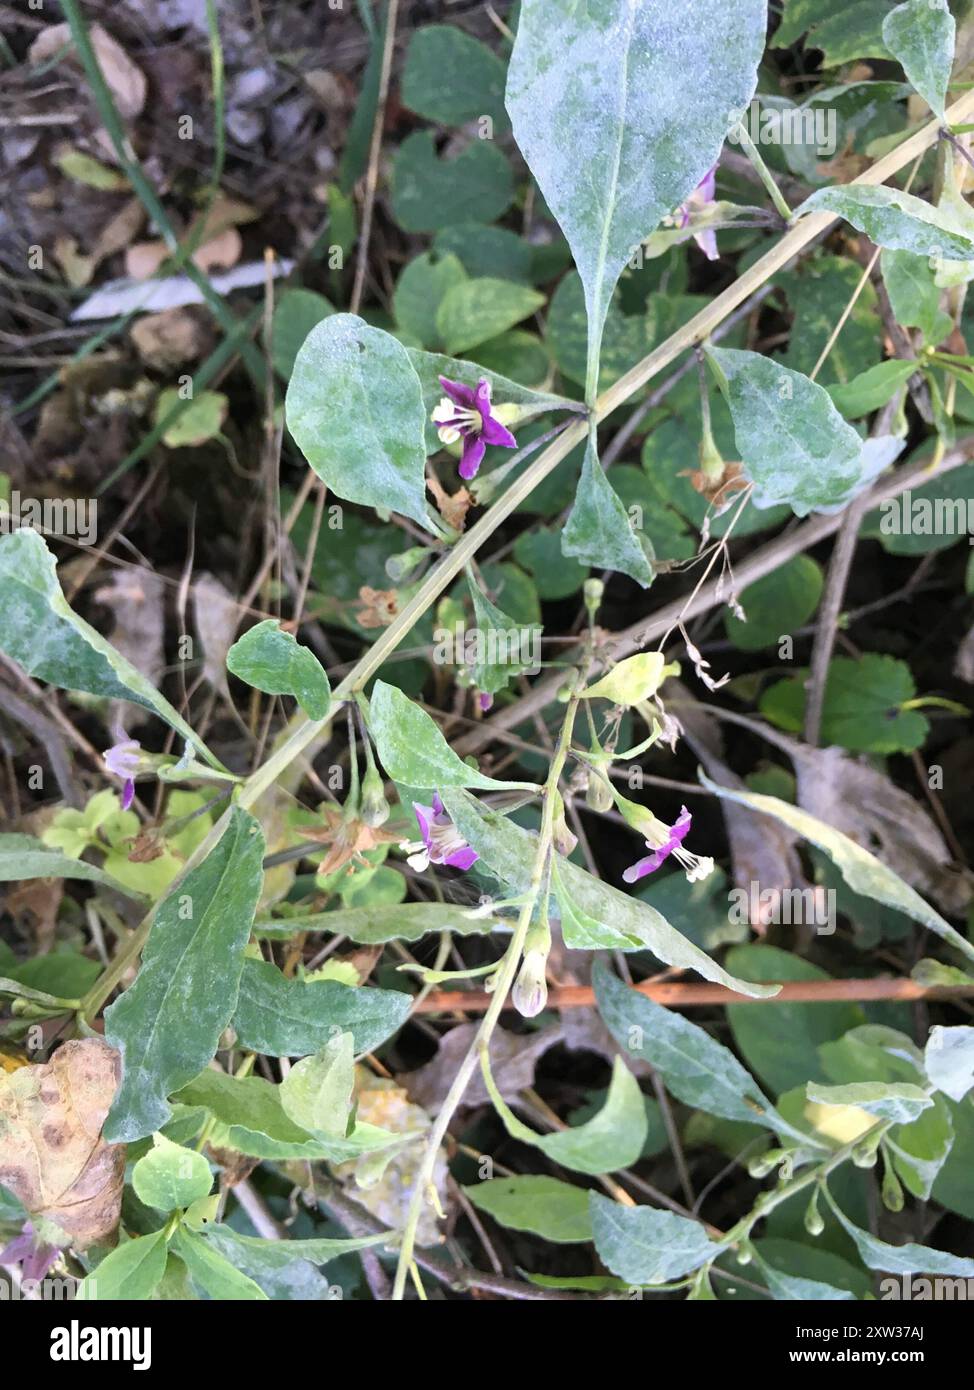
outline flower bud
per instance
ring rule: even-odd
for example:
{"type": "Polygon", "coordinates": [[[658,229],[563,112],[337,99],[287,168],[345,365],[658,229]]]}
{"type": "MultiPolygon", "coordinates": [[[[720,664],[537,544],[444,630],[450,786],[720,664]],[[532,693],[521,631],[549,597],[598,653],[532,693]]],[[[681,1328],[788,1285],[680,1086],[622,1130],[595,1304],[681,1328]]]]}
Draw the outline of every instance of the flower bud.
{"type": "Polygon", "coordinates": [[[597,578],[589,578],[584,582],[583,589],[585,607],[590,616],[594,618],[601,604],[604,593],[604,582],[597,578]]]}
{"type": "Polygon", "coordinates": [[[603,814],[611,810],[614,802],[613,790],[604,776],[594,770],[590,772],[585,797],[586,804],[590,809],[603,814]]]}
{"type": "Polygon", "coordinates": [[[390,815],[390,807],[384,793],[384,786],[382,778],[374,764],[367,769],[362,784],[361,808],[360,813],[362,822],[371,829],[383,825],[390,815]]]}
{"type": "Polygon", "coordinates": [[[409,549],[397,555],[390,556],[385,563],[385,570],[387,575],[392,582],[397,584],[403,582],[417,567],[429,552],[429,547],[423,546],[418,546],[409,549]]]}
{"type": "Polygon", "coordinates": [[[558,853],[566,857],[571,854],[577,843],[577,838],[567,825],[563,799],[557,789],[554,791],[552,837],[553,843],[558,853]]]}
{"type": "Polygon", "coordinates": [[[804,1227],[809,1234],[817,1237],[824,1229],[824,1221],[818,1208],[818,1194],[815,1190],[809,1202],[804,1215],[804,1227]]]}
{"type": "Polygon", "coordinates": [[[525,953],[512,993],[512,1002],[519,1013],[526,1018],[532,1018],[538,1015],[546,1005],[547,999],[546,966],[547,952],[535,949],[525,953]]]}

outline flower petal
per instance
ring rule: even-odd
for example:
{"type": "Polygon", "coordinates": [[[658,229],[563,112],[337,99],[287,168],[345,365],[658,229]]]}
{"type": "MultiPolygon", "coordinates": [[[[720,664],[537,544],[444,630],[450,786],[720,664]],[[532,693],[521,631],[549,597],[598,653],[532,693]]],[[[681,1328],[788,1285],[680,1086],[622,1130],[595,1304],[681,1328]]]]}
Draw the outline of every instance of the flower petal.
{"type": "Polygon", "coordinates": [[[418,823],[421,836],[428,852],[431,846],[431,826],[436,814],[435,808],[422,805],[418,803],[413,803],[413,809],[418,823]]]}
{"type": "Polygon", "coordinates": [[[445,856],[443,863],[447,866],[466,871],[479,857],[476,851],[469,846],[465,846],[445,856]]]}
{"type": "Polygon", "coordinates": [[[481,434],[485,443],[502,447],[511,448],[516,447],[517,443],[516,439],[510,431],[494,417],[485,415],[483,427],[481,434]]]}
{"type": "Polygon", "coordinates": [[[480,434],[468,436],[465,440],[459,468],[460,477],[468,481],[475,477],[486,452],[486,446],[483,438],[480,434]]]}
{"type": "Polygon", "coordinates": [[[457,405],[466,409],[477,409],[477,393],[475,389],[440,375],[439,380],[448,397],[457,405]]]}

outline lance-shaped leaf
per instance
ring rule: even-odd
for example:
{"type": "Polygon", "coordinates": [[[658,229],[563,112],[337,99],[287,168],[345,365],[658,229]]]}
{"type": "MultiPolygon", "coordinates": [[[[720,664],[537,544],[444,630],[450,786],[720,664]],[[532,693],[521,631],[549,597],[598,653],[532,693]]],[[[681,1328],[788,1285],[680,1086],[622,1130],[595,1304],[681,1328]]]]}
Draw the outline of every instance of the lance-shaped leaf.
{"type": "Polygon", "coordinates": [[[911,887],[869,851],[844,834],[796,806],[773,797],[720,786],[699,770],[698,775],[701,782],[718,796],[771,816],[783,823],[827,854],[840,870],[845,881],[853,891],[876,900],[906,915],[940,936],[970,960],[974,960],[974,946],[958,932],[911,887]]]}
{"type": "Polygon", "coordinates": [[[181,1225],[176,1231],[173,1242],[174,1251],[185,1264],[192,1280],[210,1299],[222,1301],[266,1301],[267,1295],[257,1283],[239,1270],[214,1246],[204,1239],[202,1235],[181,1225]]]}
{"type": "Polygon", "coordinates": [[[346,1031],[353,1036],[355,1053],[371,1052],[396,1031],[408,1015],[413,1000],[409,994],[395,990],[352,987],[333,980],[288,979],[274,965],[260,961],[245,960],[233,1023],[240,1045],[252,1051],[273,1056],[303,1056],[318,1051],[336,1035],[346,1031]]]}
{"type": "Polygon", "coordinates": [[[77,1301],[144,1301],[150,1299],[165,1272],[167,1257],[167,1234],[163,1227],[154,1233],[129,1240],[110,1252],[78,1287],[76,1297],[77,1301]]]}
{"type": "Polygon", "coordinates": [[[104,1130],[110,1139],[132,1141],[158,1130],[171,1116],[167,1095],[188,1082],[211,1060],[236,1007],[243,956],[261,889],[264,840],[256,820],[240,808],[234,806],[221,839],[203,861],[164,899],[156,913],[136,980],[105,1013],[106,1037],[123,1055],[122,1083],[104,1130]]]}
{"type": "Polygon", "coordinates": [[[593,1239],[587,1190],[545,1175],[515,1175],[475,1182],[463,1189],[472,1203],[508,1229],[532,1233],[554,1243],[584,1243],[593,1239]]]}
{"type": "Polygon", "coordinates": [[[628,1207],[592,1191],[589,1198],[595,1248],[608,1269],[631,1285],[657,1285],[679,1278],[695,1270],[721,1253],[721,1247],[710,1239],[702,1223],[688,1219],[677,1214],[644,1206],[628,1207]]]}
{"type": "Polygon", "coordinates": [[[682,1102],[706,1113],[737,1121],[762,1124],[795,1138],[795,1131],[779,1116],[752,1076],[726,1047],[716,1041],[702,1028],[619,981],[600,958],[592,972],[599,1012],[620,1048],[645,1060],[658,1070],[668,1090],[682,1102]]]}
{"type": "Polygon", "coordinates": [[[919,1087],[906,1083],[865,1082],[831,1086],[808,1082],[806,1088],[808,1099],[814,1103],[830,1107],[853,1107],[879,1119],[889,1120],[899,1124],[910,1124],[926,1109],[933,1104],[932,1099],[919,1087]]]}
{"type": "Polygon", "coordinates": [[[287,694],[296,698],[303,711],[313,720],[322,720],[328,712],[331,696],[327,675],[312,651],[300,645],[292,634],[284,631],[277,619],[268,619],[256,625],[230,647],[226,659],[227,669],[254,688],[269,694],[287,694]]]}
{"type": "Polygon", "coordinates": [[[652,584],[654,576],[650,561],[631,525],[625,506],[607,478],[596,453],[594,437],[590,436],[572,510],[562,536],[562,549],[564,554],[592,567],[608,568],[627,574],[646,589],[652,584]]]}
{"type": "Polygon", "coordinates": [[[639,1157],[646,1139],[648,1124],[645,1106],[638,1083],[621,1059],[616,1057],[605,1104],[597,1114],[582,1124],[548,1134],[538,1134],[520,1121],[506,1103],[492,1077],[486,1052],[482,1057],[485,1082],[495,1108],[511,1137],[540,1149],[551,1161],[571,1170],[595,1176],[626,1168],[639,1157]]]}
{"type": "Polygon", "coordinates": [[[758,1266],[773,1296],[776,1301],[840,1301],[855,1300],[856,1294],[851,1290],[841,1289],[818,1280],[802,1276],[787,1274],[775,1268],[757,1255],[758,1266]]]}
{"type": "Polygon", "coordinates": [[[901,64],[909,81],[940,119],[944,121],[947,92],[954,55],[955,23],[946,0],[909,0],[895,8],[884,18],[882,29],[883,41],[892,54],[901,64]]]}
{"type": "Polygon", "coordinates": [[[853,1224],[837,1205],[826,1186],[825,1195],[834,1214],[856,1245],[861,1259],[868,1268],[893,1274],[910,1274],[966,1278],[974,1278],[974,1260],[955,1256],[923,1245],[908,1243],[897,1245],[888,1244],[853,1224]]]}
{"type": "Polygon", "coordinates": [[[531,784],[499,781],[486,776],[460,759],[452,750],[430,716],[396,687],[377,679],[370,700],[369,728],[385,770],[394,781],[411,788],[440,790],[451,787],[472,787],[496,790],[522,788],[531,784]]]}
{"type": "Polygon", "coordinates": [[[429,529],[425,493],[425,411],[420,383],[405,348],[392,335],[368,325],[354,315],[342,314],[326,318],[311,331],[298,353],[286,395],[287,426],[313,469],[339,498],[373,507],[396,511],[429,529]]]}
{"type": "Polygon", "coordinates": [[[209,1224],[200,1233],[204,1239],[224,1256],[275,1296],[268,1286],[277,1285],[277,1280],[270,1278],[291,1272],[300,1273],[294,1267],[303,1264],[319,1265],[361,1249],[396,1242],[396,1232],[388,1232],[347,1238],[327,1237],[275,1240],[243,1235],[224,1224],[209,1224]]]}
{"type": "Polygon", "coordinates": [[[829,212],[841,217],[868,236],[877,246],[906,251],[923,256],[938,256],[948,260],[969,260],[974,258],[974,241],[954,229],[951,221],[945,213],[911,194],[890,187],[855,184],[833,186],[815,191],[795,212],[795,217],[814,212],[829,212]]]}
{"type": "Polygon", "coordinates": [[[131,897],[144,896],[130,887],[123,886],[102,870],[79,859],[75,859],[29,835],[0,833],[0,882],[18,881],[37,878],[54,878],[84,880],[99,884],[131,897]]]}
{"type": "MultiPolygon", "coordinates": [[[[659,960],[678,968],[695,970],[705,978],[752,997],[767,997],[778,993],[779,987],[742,982],[722,969],[717,962],[679,932],[655,908],[600,881],[560,856],[557,862],[558,891],[572,910],[570,915],[563,910],[562,927],[566,945],[573,949],[651,950],[659,960]]],[[[512,894],[527,891],[537,850],[537,837],[495,812],[482,812],[475,801],[463,792],[454,790],[443,794],[444,805],[465,840],[477,850],[485,865],[512,894]]]]}
{"type": "Polygon", "coordinates": [[[468,584],[474,607],[475,629],[465,635],[465,645],[473,643],[471,673],[478,688],[489,695],[503,689],[516,675],[537,670],[540,664],[537,655],[540,649],[541,626],[537,625],[519,625],[505,613],[471,580],[468,584]]]}
{"type": "MultiPolygon", "coordinates": [[[[371,945],[382,944],[393,940],[416,941],[428,933],[448,931],[463,935],[486,935],[498,929],[498,921],[488,916],[470,916],[468,910],[454,904],[424,903],[382,904],[343,909],[331,912],[299,915],[282,918],[259,918],[253,926],[257,936],[281,937],[307,931],[326,931],[358,943],[371,945]]],[[[241,987],[241,997],[252,992],[251,973],[246,967],[241,987]]]]}
{"type": "Polygon", "coordinates": [[[22,529],[0,539],[0,648],[30,675],[62,689],[82,691],[96,696],[134,702],[159,716],[215,766],[221,765],[180,715],[154,688],[151,683],[92,627],[74,613],[65,600],[57,578],[55,558],[37,531],[22,529]]]}
{"type": "Polygon", "coordinates": [[[580,6],[575,0],[524,0],[508,74],[507,105],[518,145],[569,242],[585,288],[592,358],[595,362],[612,291],[627,260],[666,215],[684,201],[717,160],[726,135],[752,98],[765,39],[768,12],[764,0],[735,0],[717,5],[710,0],[610,0],[580,6]]]}
{"type": "Polygon", "coordinates": [[[755,501],[760,507],[785,502],[801,517],[814,508],[840,505],[853,494],[861,478],[862,442],[854,429],[842,418],[825,389],[777,361],[754,352],[710,348],[706,350],[731,411],[737,445],[747,476],[755,486],[755,501]]]}

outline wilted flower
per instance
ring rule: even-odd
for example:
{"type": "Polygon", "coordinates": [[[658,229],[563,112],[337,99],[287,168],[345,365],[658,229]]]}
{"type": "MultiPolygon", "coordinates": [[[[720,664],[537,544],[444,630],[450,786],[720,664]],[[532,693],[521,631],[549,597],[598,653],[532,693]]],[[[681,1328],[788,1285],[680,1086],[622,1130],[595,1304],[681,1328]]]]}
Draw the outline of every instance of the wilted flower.
{"type": "Polygon", "coordinates": [[[439,380],[447,394],[432,413],[432,419],[438,426],[438,436],[443,444],[453,444],[462,438],[464,442],[459,469],[460,476],[467,481],[475,477],[484,456],[487,444],[510,448],[516,447],[515,437],[500,421],[492,409],[490,382],[482,377],[475,389],[441,376],[439,380]]]}
{"type": "MultiPolygon", "coordinates": [[[[715,183],[716,165],[704,177],[682,206],[677,215],[677,225],[682,228],[687,227],[695,217],[706,211],[715,201],[716,187],[715,183]]],[[[719,256],[715,231],[709,226],[694,234],[694,239],[709,260],[716,260],[719,256]]]]}
{"type": "Polygon", "coordinates": [[[418,871],[426,870],[430,863],[466,870],[479,858],[478,854],[467,844],[446,812],[438,792],[434,793],[433,805],[429,807],[413,802],[413,809],[417,819],[422,838],[421,842],[405,842],[401,847],[410,851],[407,861],[410,866],[418,871]]]}
{"type": "Polygon", "coordinates": [[[140,743],[136,740],[128,738],[122,728],[115,729],[116,743],[104,752],[103,759],[108,772],[123,780],[122,810],[128,810],[134,798],[135,779],[140,767],[140,743]]]}
{"type": "Polygon", "coordinates": [[[644,836],[647,846],[652,852],[625,871],[622,877],[626,883],[633,883],[653,872],[672,854],[682,866],[690,882],[704,879],[714,870],[713,858],[698,856],[682,848],[682,843],[690,829],[692,818],[685,806],[681,808],[680,816],[672,826],[668,826],[647,810],[619,798],[620,809],[624,817],[644,836]]]}
{"type": "Polygon", "coordinates": [[[373,763],[367,770],[362,785],[361,808],[361,819],[365,826],[375,829],[383,825],[390,815],[390,807],[385,797],[383,780],[373,763]]]}
{"type": "Polygon", "coordinates": [[[48,1245],[42,1242],[35,1232],[30,1221],[25,1221],[20,1232],[4,1249],[0,1250],[0,1265],[20,1264],[21,1276],[24,1281],[38,1281],[43,1279],[58,1259],[60,1251],[57,1247],[48,1245]]]}

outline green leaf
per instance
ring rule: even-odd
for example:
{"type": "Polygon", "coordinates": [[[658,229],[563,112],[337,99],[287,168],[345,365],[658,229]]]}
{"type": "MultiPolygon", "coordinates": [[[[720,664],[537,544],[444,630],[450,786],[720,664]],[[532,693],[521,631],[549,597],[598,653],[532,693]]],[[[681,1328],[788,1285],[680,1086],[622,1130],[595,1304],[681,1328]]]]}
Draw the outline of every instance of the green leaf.
{"type": "Polygon", "coordinates": [[[828,1106],[855,1107],[879,1119],[891,1120],[898,1124],[909,1124],[934,1103],[920,1087],[904,1083],[862,1082],[836,1086],[828,1086],[811,1082],[806,1085],[807,1098],[814,1103],[828,1106]]]}
{"type": "Polygon", "coordinates": [[[160,1129],[172,1113],[165,1096],[188,1081],[214,1057],[221,1035],[236,1007],[243,958],[263,880],[264,838],[255,819],[237,806],[229,812],[227,827],[214,849],[162,902],[155,915],[136,980],[105,1013],[105,1038],[122,1053],[122,1081],[105,1124],[104,1136],[112,1142],[131,1141],[160,1129]]]}
{"type": "Polygon", "coordinates": [[[453,355],[465,352],[504,332],[532,314],[544,304],[545,296],[528,287],[496,278],[477,278],[457,280],[444,294],[436,314],[436,328],[448,354],[453,355]]]}
{"type": "Polygon", "coordinates": [[[45,878],[85,880],[109,887],[130,897],[145,896],[133,889],[122,885],[101,869],[66,854],[29,835],[10,833],[0,835],[0,882],[6,882],[45,878]]]}
{"type": "Polygon", "coordinates": [[[927,1076],[934,1087],[958,1103],[974,1085],[974,1027],[968,1026],[946,1027],[936,1024],[930,1032],[925,1049],[924,1059],[927,1076]]]}
{"type": "Polygon", "coordinates": [[[888,12],[890,0],[859,0],[852,6],[845,0],[785,0],[785,15],[772,41],[776,48],[790,47],[807,31],[806,46],[822,50],[825,66],[834,67],[859,59],[871,57],[888,59],[889,55],[882,38],[882,24],[888,12]]]}
{"type": "Polygon", "coordinates": [[[511,679],[525,672],[537,672],[541,662],[533,658],[540,652],[541,626],[520,626],[497,606],[474,582],[470,580],[469,587],[474,607],[475,629],[465,632],[465,642],[472,642],[474,659],[468,667],[477,687],[488,694],[493,694],[507,686],[511,679]]]}
{"type": "Polygon", "coordinates": [[[735,1056],[700,1027],[619,981],[600,958],[593,969],[593,980],[599,1012],[619,1046],[632,1055],[641,1057],[657,1070],[671,1093],[686,1105],[726,1119],[777,1127],[774,1107],[735,1056]]]}
{"type": "Polygon", "coordinates": [[[242,1235],[225,1224],[209,1224],[199,1232],[204,1240],[235,1266],[257,1282],[271,1297],[289,1301],[308,1298],[321,1299],[329,1297],[327,1281],[321,1279],[314,1267],[365,1248],[394,1244],[395,1232],[346,1238],[328,1237],[274,1240],[242,1235]]]}
{"type": "MultiPolygon", "coordinates": [[[[810,1080],[826,1080],[817,1049],[861,1022],[861,1014],[856,1006],[840,1003],[805,1004],[778,1002],[766,1010],[733,1005],[728,1007],[727,1016],[735,1044],[749,1066],[777,1096],[810,1080]]],[[[727,958],[729,966],[746,978],[761,980],[796,981],[829,979],[826,972],[792,952],[759,943],[750,943],[731,948],[727,958]]]]}
{"type": "Polygon", "coordinates": [[[441,255],[451,254],[458,258],[469,275],[493,277],[525,284],[532,280],[532,258],[530,244],[507,228],[487,226],[477,222],[471,222],[442,228],[434,238],[433,249],[441,255]]]}
{"type": "Polygon", "coordinates": [[[453,25],[428,25],[416,30],[410,40],[401,81],[401,98],[405,106],[427,119],[445,125],[460,125],[483,116],[489,116],[499,134],[508,124],[503,102],[505,66],[490,48],[453,25]]]}
{"type": "Polygon", "coordinates": [[[456,256],[448,254],[435,261],[428,252],[413,259],[403,270],[396,285],[393,303],[397,324],[423,347],[438,347],[441,343],[441,335],[437,327],[437,313],[444,296],[452,286],[460,284],[466,280],[466,272],[456,256]]]}
{"type": "Polygon", "coordinates": [[[539,596],[543,599],[553,600],[567,597],[580,589],[588,574],[587,568],[566,559],[562,553],[560,533],[554,529],[539,528],[522,531],[515,544],[514,555],[518,562],[532,573],[539,596]]]}
{"type": "Polygon", "coordinates": [[[286,415],[289,430],[315,472],[336,496],[348,501],[398,512],[429,529],[425,496],[425,411],[420,384],[405,348],[393,336],[350,314],[336,314],[324,320],[308,335],[297,357],[286,395],[286,415]]]}
{"type": "Polygon", "coordinates": [[[618,663],[605,675],[581,692],[584,699],[603,698],[627,708],[637,705],[655,695],[666,674],[665,656],[661,651],[640,652],[618,663]]]}
{"type": "Polygon", "coordinates": [[[778,1301],[832,1301],[855,1300],[855,1295],[851,1290],[839,1288],[808,1277],[790,1275],[773,1267],[758,1255],[758,1265],[773,1296],[778,1301]]]}
{"type": "Polygon", "coordinates": [[[936,273],[930,258],[907,251],[886,249],[882,252],[880,262],[884,281],[896,321],[904,327],[918,327],[928,345],[934,345],[940,342],[949,334],[952,324],[950,317],[940,307],[942,291],[936,282],[936,273]]]}
{"type": "Polygon", "coordinates": [[[893,1246],[875,1237],[853,1224],[838,1207],[826,1188],[829,1204],[839,1221],[856,1245],[861,1259],[868,1268],[893,1274],[919,1274],[974,1279],[974,1260],[962,1258],[921,1245],[909,1243],[893,1246]]]}
{"type": "Polygon", "coordinates": [[[487,1180],[465,1186],[463,1190],[474,1206],[490,1215],[501,1225],[509,1229],[531,1233],[554,1243],[582,1243],[592,1240],[592,1227],[586,1190],[548,1176],[524,1175],[487,1180]]]}
{"type": "Polygon", "coordinates": [[[862,442],[854,429],[839,415],[826,390],[802,374],[758,353],[707,347],[707,356],[717,366],[719,383],[728,402],[733,419],[736,440],[747,476],[755,485],[755,502],[762,507],[785,501],[801,517],[816,508],[840,506],[854,494],[862,476],[862,442]]]}
{"type": "Polygon", "coordinates": [[[842,833],[797,807],[772,797],[721,787],[700,772],[700,781],[722,799],[728,799],[777,819],[830,856],[853,891],[875,899],[904,914],[940,936],[970,960],[974,960],[974,947],[896,874],[871,853],[842,833]]]}
{"type": "Polygon", "coordinates": [[[369,727],[382,763],[388,775],[397,782],[410,788],[440,790],[452,787],[470,787],[498,790],[522,787],[526,784],[498,781],[486,776],[464,762],[454,753],[430,716],[396,687],[377,679],[370,700],[369,727]]]}
{"type": "Polygon", "coordinates": [[[275,370],[284,382],[290,379],[298,352],[311,331],[325,318],[336,312],[334,306],[321,294],[301,287],[283,290],[275,302],[271,330],[271,358],[275,370]]]}
{"type": "Polygon", "coordinates": [[[514,192],[513,175],[507,159],[491,141],[474,140],[453,159],[438,159],[433,133],[424,131],[407,136],[392,159],[392,208],[396,220],[407,233],[434,232],[457,223],[492,222],[503,214],[511,204],[514,192]]]}
{"type": "MultiPolygon", "coordinates": [[[[497,929],[497,921],[489,917],[470,917],[462,905],[430,902],[394,904],[368,905],[333,911],[276,918],[259,918],[254,925],[255,934],[275,937],[303,932],[326,931],[358,943],[373,945],[398,940],[413,942],[432,932],[440,933],[446,931],[463,935],[487,935],[497,929]]],[[[241,983],[241,999],[255,1000],[257,995],[257,979],[247,963],[241,983]]],[[[272,1003],[271,1008],[276,1010],[280,1005],[272,1003]]],[[[256,1051],[268,1051],[262,1047],[256,1051]]]]}
{"type": "Polygon", "coordinates": [[[259,1158],[282,1160],[290,1159],[323,1160],[338,1163],[349,1161],[373,1150],[400,1144],[403,1137],[367,1124],[357,1124],[351,1135],[341,1139],[313,1135],[290,1119],[282,1105],[280,1088],[259,1077],[236,1078],[214,1070],[206,1070],[174,1097],[181,1104],[206,1107],[217,1123],[209,1139],[214,1145],[229,1147],[259,1158]]]}
{"type": "Polygon", "coordinates": [[[754,93],[768,16],[763,0],[737,0],[736,4],[715,6],[708,0],[684,0],[677,11],[627,0],[580,6],[572,0],[523,0],[508,76],[507,103],[517,143],[569,243],[584,284],[594,365],[612,292],[626,262],[666,214],[681,204],[716,162],[727,133],[754,93]]]}
{"type": "Polygon", "coordinates": [[[883,40],[892,55],[902,66],[910,83],[940,119],[944,121],[947,92],[954,57],[955,21],[945,0],[909,0],[890,11],[884,20],[882,30],[883,40]]]}
{"type": "Polygon", "coordinates": [[[167,1242],[165,1228],[154,1233],[128,1240],[109,1253],[82,1282],[77,1289],[76,1300],[99,1301],[144,1301],[150,1299],[165,1271],[167,1256],[167,1242]]]}
{"type": "Polygon", "coordinates": [[[38,533],[25,527],[0,539],[0,610],[4,614],[0,632],[0,650],[19,664],[27,674],[62,689],[82,691],[105,698],[131,701],[159,716],[215,766],[221,766],[177,711],[154,689],[151,683],[101,636],[68,607],[58,583],[55,558],[38,533]]]}
{"type": "Polygon", "coordinates": [[[974,240],[953,230],[950,219],[940,210],[912,195],[884,185],[874,186],[857,184],[827,187],[814,192],[792,215],[797,218],[812,212],[829,212],[841,217],[866,235],[879,247],[903,250],[924,256],[938,256],[948,260],[969,260],[974,258],[974,240]]]}
{"type": "Polygon", "coordinates": [[[743,622],[732,612],[725,612],[724,622],[727,635],[734,646],[743,651],[755,651],[776,645],[783,635],[793,634],[803,627],[817,608],[823,587],[823,577],[819,565],[808,556],[798,555],[746,588],[738,597],[748,621],[743,622]]]}
{"type": "Polygon", "coordinates": [[[644,1206],[628,1207],[592,1191],[589,1197],[595,1247],[602,1261],[608,1269],[631,1285],[656,1285],[678,1279],[714,1259],[722,1249],[708,1237],[702,1224],[673,1213],[644,1206]]]}
{"type": "Polygon", "coordinates": [[[291,1069],[280,1085],[280,1099],[285,1112],[292,1121],[317,1137],[345,1139],[349,1131],[353,1105],[354,1073],[354,1041],[350,1032],[335,1034],[316,1055],[301,1058],[291,1069]]]}
{"type": "Polygon", "coordinates": [[[199,1234],[183,1226],[177,1229],[172,1247],[185,1264],[193,1281],[210,1299],[240,1301],[265,1301],[267,1296],[257,1283],[234,1267],[228,1259],[199,1234]]]}
{"type": "MultiPolygon", "coordinates": [[[[248,959],[244,963],[233,1026],[240,1045],[254,1052],[274,1056],[303,1056],[323,1048],[336,1034],[351,1032],[357,1055],[373,1051],[402,1025],[409,1012],[413,998],[401,991],[349,986],[333,980],[287,979],[274,964],[248,959]]],[[[373,917],[377,909],[350,909],[345,912],[328,913],[327,918],[373,917]]],[[[401,913],[407,909],[397,906],[392,912],[401,913]]]]}
{"type": "Polygon", "coordinates": [[[298,644],[293,634],[283,631],[278,619],[267,619],[253,627],[229,648],[226,659],[227,669],[251,686],[265,693],[293,695],[309,719],[323,720],[331,704],[331,693],[327,675],[311,650],[298,644]]]}
{"type": "MultiPolygon", "coordinates": [[[[229,405],[228,398],[220,392],[204,390],[197,393],[163,434],[162,441],[168,448],[195,447],[207,442],[221,434],[229,405]]],[[[154,424],[158,425],[185,400],[178,388],[164,388],[156,400],[154,411],[154,424]]]]}
{"type": "Polygon", "coordinates": [[[605,1105],[593,1118],[580,1125],[541,1136],[519,1121],[501,1095],[494,1081],[484,1053],[483,1060],[485,1082],[496,1110],[511,1137],[540,1149],[551,1161],[570,1170],[596,1176],[628,1168],[641,1154],[648,1130],[647,1114],[638,1082],[619,1057],[614,1060],[612,1076],[605,1105]]]}
{"type": "MultiPolygon", "coordinates": [[[[915,685],[909,667],[897,658],[868,652],[857,660],[837,656],[830,664],[825,686],[822,719],[822,736],[825,744],[837,744],[851,750],[877,753],[908,752],[922,745],[929,731],[928,721],[919,711],[902,707],[915,697],[915,685]]],[[[760,698],[761,713],[781,727],[796,733],[801,730],[807,693],[804,674],[798,674],[768,688],[760,698]]]]}
{"type": "Polygon", "coordinates": [[[147,1205],[165,1213],[186,1208],[209,1193],[213,1182],[209,1164],[201,1153],[172,1142],[159,1132],[153,1136],[153,1148],[135,1163],[132,1172],[132,1186],[139,1199],[147,1205]]]}
{"type": "MultiPolygon", "coordinates": [[[[551,300],[545,323],[545,335],[550,350],[561,372],[575,382],[585,383],[586,372],[588,329],[583,285],[577,272],[571,270],[560,282],[551,300]]],[[[610,301],[603,330],[600,359],[599,388],[604,391],[647,355],[653,345],[652,325],[647,314],[623,314],[617,293],[610,301]]]]}
{"type": "Polygon", "coordinates": [[[564,554],[592,567],[607,568],[627,574],[646,589],[652,584],[654,576],[650,562],[639,538],[634,532],[624,505],[612,487],[598,458],[593,437],[590,437],[571,513],[562,535],[562,547],[564,554]]]}
{"type": "MultiPolygon", "coordinates": [[[[848,419],[856,419],[879,409],[889,402],[919,368],[919,363],[912,359],[889,359],[873,366],[847,383],[836,383],[827,388],[834,405],[848,419]]],[[[904,256],[909,253],[890,252],[885,254],[904,256]]]]}
{"type": "MultiPolygon", "coordinates": [[[[681,969],[693,969],[705,978],[752,997],[765,997],[777,993],[777,989],[745,983],[728,974],[707,954],[681,934],[652,906],[592,877],[589,873],[558,857],[557,874],[564,894],[584,921],[585,935],[574,934],[568,921],[563,922],[564,943],[572,949],[649,949],[661,961],[681,969]]],[[[512,894],[527,890],[537,847],[537,837],[493,811],[484,812],[463,792],[449,791],[441,798],[465,840],[480,854],[486,866],[512,894]]]]}

